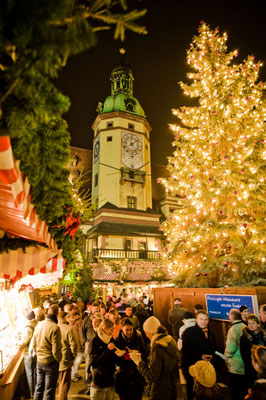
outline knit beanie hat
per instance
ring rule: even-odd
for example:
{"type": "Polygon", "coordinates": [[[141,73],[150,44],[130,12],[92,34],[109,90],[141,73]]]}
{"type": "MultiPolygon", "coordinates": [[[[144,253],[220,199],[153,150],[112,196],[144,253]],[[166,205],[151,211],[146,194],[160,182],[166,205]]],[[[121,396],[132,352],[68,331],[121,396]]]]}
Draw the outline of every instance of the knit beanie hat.
{"type": "Polygon", "coordinates": [[[212,387],[215,385],[216,381],[216,372],[212,364],[208,361],[203,361],[203,360],[197,362],[189,367],[189,372],[192,377],[195,377],[198,382],[203,386],[208,387],[212,387]]]}
{"type": "Polygon", "coordinates": [[[31,311],[27,313],[26,317],[28,320],[32,320],[35,319],[35,315],[34,311],[31,311]]]}
{"type": "Polygon", "coordinates": [[[151,316],[144,322],[143,327],[144,332],[150,333],[152,334],[156,333],[158,328],[161,324],[159,320],[156,317],[152,316],[151,316]]]}

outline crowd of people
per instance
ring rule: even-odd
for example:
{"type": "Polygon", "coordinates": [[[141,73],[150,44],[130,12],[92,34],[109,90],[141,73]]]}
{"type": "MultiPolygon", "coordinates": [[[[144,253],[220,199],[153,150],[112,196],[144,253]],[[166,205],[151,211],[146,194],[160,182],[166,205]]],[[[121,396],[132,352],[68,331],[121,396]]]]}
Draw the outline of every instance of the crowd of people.
{"type": "Polygon", "coordinates": [[[249,313],[248,307],[242,306],[239,310],[231,309],[229,313],[230,327],[228,331],[224,354],[218,353],[214,333],[209,328],[209,315],[202,305],[196,304],[192,313],[183,307],[180,298],[175,299],[173,308],[169,310],[169,322],[172,328],[172,335],[169,335],[166,329],[152,313],[152,301],[143,302],[143,297],[139,302],[123,293],[119,299],[107,297],[105,303],[100,296],[96,301],[89,300],[85,306],[80,299],[76,303],[71,299],[62,298],[57,302],[47,301],[40,307],[28,313],[23,344],[25,369],[31,398],[35,400],[42,400],[45,392],[45,400],[54,400],[57,383],[59,400],[66,400],[71,383],[80,380],[80,365],[84,360],[86,389],[92,400],[113,400],[116,392],[121,400],[142,400],[143,394],[153,400],[176,400],[179,381],[186,384],[187,400],[222,399],[245,399],[262,400],[266,398],[266,305],[260,305],[259,316],[249,313]],[[217,360],[220,356],[226,363],[230,378],[229,387],[217,381],[217,360]]]}

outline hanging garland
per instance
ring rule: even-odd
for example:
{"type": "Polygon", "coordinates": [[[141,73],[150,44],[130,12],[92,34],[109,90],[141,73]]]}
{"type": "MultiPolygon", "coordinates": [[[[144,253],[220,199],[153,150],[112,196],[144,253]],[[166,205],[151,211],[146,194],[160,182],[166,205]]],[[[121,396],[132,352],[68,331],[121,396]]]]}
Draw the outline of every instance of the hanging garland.
{"type": "Polygon", "coordinates": [[[40,243],[37,242],[19,238],[11,238],[9,237],[5,234],[0,240],[0,254],[4,253],[4,252],[8,253],[8,252],[13,250],[14,251],[20,249],[22,249],[23,253],[26,253],[26,249],[33,246],[35,247],[40,246],[47,247],[46,244],[40,243]]]}

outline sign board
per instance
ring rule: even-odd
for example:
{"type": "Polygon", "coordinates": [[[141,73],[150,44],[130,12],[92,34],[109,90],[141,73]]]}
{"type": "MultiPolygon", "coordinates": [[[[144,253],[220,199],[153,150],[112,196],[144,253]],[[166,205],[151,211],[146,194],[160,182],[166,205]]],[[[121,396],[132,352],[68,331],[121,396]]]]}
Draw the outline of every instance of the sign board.
{"type": "Polygon", "coordinates": [[[246,305],[249,309],[251,314],[258,314],[258,304],[256,295],[244,295],[210,294],[205,294],[206,299],[207,309],[210,319],[224,320],[229,321],[229,313],[232,308],[239,309],[241,305],[246,305]]]}

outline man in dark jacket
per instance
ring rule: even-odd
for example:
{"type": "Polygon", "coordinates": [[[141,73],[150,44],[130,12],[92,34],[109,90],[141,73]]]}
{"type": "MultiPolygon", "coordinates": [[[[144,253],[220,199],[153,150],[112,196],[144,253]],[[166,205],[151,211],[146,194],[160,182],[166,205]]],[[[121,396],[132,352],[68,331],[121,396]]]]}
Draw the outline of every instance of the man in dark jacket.
{"type": "Polygon", "coordinates": [[[42,400],[44,391],[45,389],[45,400],[55,400],[55,393],[58,376],[59,364],[62,358],[61,331],[57,324],[57,316],[59,308],[56,304],[52,304],[49,308],[45,321],[39,322],[37,326],[36,326],[33,338],[33,349],[37,356],[37,387],[36,385],[34,400],[42,400]]]}
{"type": "Polygon", "coordinates": [[[172,327],[172,335],[175,339],[177,341],[179,337],[179,330],[182,325],[183,325],[183,321],[184,313],[188,310],[182,307],[181,299],[177,297],[174,301],[174,307],[169,310],[168,316],[168,320],[172,327]]]}
{"type": "Polygon", "coordinates": [[[208,330],[209,318],[208,314],[205,310],[200,310],[196,315],[196,322],[195,326],[186,329],[182,336],[183,341],[182,354],[182,367],[183,373],[187,382],[187,396],[188,400],[192,400],[194,398],[193,391],[193,379],[190,375],[188,370],[190,366],[201,360],[211,361],[214,355],[215,351],[215,338],[213,334],[208,330]]]}

